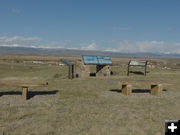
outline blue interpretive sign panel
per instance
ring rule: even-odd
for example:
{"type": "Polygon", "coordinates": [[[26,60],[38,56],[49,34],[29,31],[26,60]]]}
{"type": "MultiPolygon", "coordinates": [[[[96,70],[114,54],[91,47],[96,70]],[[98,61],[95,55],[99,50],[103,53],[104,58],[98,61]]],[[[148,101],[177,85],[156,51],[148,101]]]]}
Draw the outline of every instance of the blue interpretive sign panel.
{"type": "Polygon", "coordinates": [[[112,64],[112,61],[110,56],[97,56],[97,57],[99,64],[112,64]]]}
{"type": "Polygon", "coordinates": [[[74,65],[73,64],[65,59],[62,59],[60,60],[70,66],[74,65]]]}
{"type": "Polygon", "coordinates": [[[96,56],[82,56],[84,64],[98,64],[98,61],[96,56]]]}
{"type": "Polygon", "coordinates": [[[112,64],[112,61],[110,56],[82,56],[84,64],[88,64],[103,65],[107,65],[112,64]]]}

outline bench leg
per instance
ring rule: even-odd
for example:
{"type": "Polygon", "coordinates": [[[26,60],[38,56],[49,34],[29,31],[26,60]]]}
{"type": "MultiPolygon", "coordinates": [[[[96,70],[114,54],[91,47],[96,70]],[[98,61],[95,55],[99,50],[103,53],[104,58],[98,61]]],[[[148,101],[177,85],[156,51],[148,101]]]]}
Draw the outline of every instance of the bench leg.
{"type": "Polygon", "coordinates": [[[129,96],[133,95],[132,94],[132,85],[128,85],[124,84],[126,85],[122,85],[122,94],[129,96]]]}
{"type": "Polygon", "coordinates": [[[155,85],[151,85],[151,90],[150,94],[152,95],[159,96],[162,94],[162,84],[159,84],[155,85]]]}
{"type": "Polygon", "coordinates": [[[22,98],[25,100],[27,100],[28,94],[28,87],[22,87],[22,98]]]}

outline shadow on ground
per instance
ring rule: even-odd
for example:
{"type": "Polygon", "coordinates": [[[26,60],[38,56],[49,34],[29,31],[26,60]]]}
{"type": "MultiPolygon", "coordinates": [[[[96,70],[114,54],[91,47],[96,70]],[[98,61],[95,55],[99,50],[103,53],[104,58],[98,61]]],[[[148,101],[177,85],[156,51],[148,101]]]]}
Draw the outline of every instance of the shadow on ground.
{"type": "MultiPolygon", "coordinates": [[[[132,71],[128,72],[131,73],[139,75],[144,75],[144,73],[140,71],[132,71]]],[[[146,73],[147,73],[147,72],[146,71],[146,73]]]]}
{"type": "MultiPolygon", "coordinates": [[[[150,89],[134,89],[133,88],[132,93],[150,93],[150,89]]],[[[109,91],[114,92],[122,93],[122,90],[120,89],[112,89],[109,91]]],[[[161,90],[164,91],[168,91],[165,89],[161,90]]]]}
{"type": "MultiPolygon", "coordinates": [[[[37,95],[53,95],[57,93],[59,91],[57,90],[53,90],[51,91],[28,91],[28,99],[32,98],[37,95]]],[[[0,92],[0,96],[7,95],[22,95],[22,92],[18,91],[8,91],[6,92],[0,92]]]]}

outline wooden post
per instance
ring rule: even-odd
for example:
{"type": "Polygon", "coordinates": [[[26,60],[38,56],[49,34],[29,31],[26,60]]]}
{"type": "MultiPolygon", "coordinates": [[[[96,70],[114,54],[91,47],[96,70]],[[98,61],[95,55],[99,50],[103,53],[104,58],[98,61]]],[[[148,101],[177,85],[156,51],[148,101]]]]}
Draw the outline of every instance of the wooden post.
{"type": "Polygon", "coordinates": [[[70,79],[72,79],[72,66],[69,66],[69,70],[68,77],[70,79]]]}
{"type": "Polygon", "coordinates": [[[146,72],[147,64],[145,66],[145,74],[144,74],[146,77],[146,72]]]}
{"type": "Polygon", "coordinates": [[[122,87],[122,94],[129,96],[133,95],[132,94],[132,85],[127,84],[123,84],[122,87]]]}
{"type": "Polygon", "coordinates": [[[22,87],[22,98],[25,100],[27,100],[28,96],[28,87],[22,87]]]}
{"type": "Polygon", "coordinates": [[[69,79],[73,79],[74,77],[74,65],[67,65],[69,66],[69,70],[68,77],[69,79]]]}
{"type": "Polygon", "coordinates": [[[72,80],[74,77],[74,65],[72,65],[72,80]]]}
{"type": "Polygon", "coordinates": [[[70,66],[68,66],[69,68],[68,74],[68,78],[71,79],[70,76],[70,70],[71,72],[70,66]]]}
{"type": "Polygon", "coordinates": [[[152,95],[159,96],[162,94],[162,84],[151,84],[151,90],[150,94],[152,95]]]}

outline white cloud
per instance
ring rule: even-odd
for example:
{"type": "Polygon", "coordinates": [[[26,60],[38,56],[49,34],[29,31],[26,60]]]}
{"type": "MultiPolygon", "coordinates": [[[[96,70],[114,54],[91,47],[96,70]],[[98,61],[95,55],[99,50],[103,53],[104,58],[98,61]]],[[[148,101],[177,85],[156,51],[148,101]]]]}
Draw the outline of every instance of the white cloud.
{"type": "Polygon", "coordinates": [[[25,37],[17,36],[9,37],[3,36],[5,37],[0,37],[0,42],[6,42],[6,43],[10,42],[23,41],[39,41],[43,39],[39,37],[25,37]]]}
{"type": "Polygon", "coordinates": [[[14,47],[19,47],[23,45],[17,44],[0,44],[0,46],[7,47],[9,46],[14,47]]]}
{"type": "Polygon", "coordinates": [[[120,42],[114,40],[110,41],[106,41],[98,43],[98,46],[97,43],[95,41],[88,44],[84,41],[83,42],[79,41],[79,44],[75,45],[73,41],[69,42],[65,41],[66,42],[58,41],[59,42],[55,41],[49,42],[43,40],[43,38],[39,37],[27,37],[17,36],[9,37],[3,36],[5,37],[0,37],[0,46],[20,47],[24,47],[41,48],[50,48],[54,49],[59,48],[71,49],[88,50],[100,50],[125,53],[134,53],[139,52],[143,53],[147,52],[156,53],[164,53],[168,54],[172,53],[176,53],[180,54],[180,42],[175,42],[171,43],[162,41],[140,41],[124,40],[120,42]]]}
{"type": "Polygon", "coordinates": [[[20,10],[16,8],[12,8],[11,11],[16,14],[19,14],[20,12],[20,10]]]}
{"type": "Polygon", "coordinates": [[[119,52],[117,49],[109,48],[108,48],[103,51],[115,52],[119,52]]]}
{"type": "Polygon", "coordinates": [[[173,53],[180,53],[180,43],[176,42],[177,43],[169,43],[162,41],[134,41],[128,40],[124,40],[116,44],[116,47],[110,48],[105,49],[105,51],[121,52],[124,53],[134,53],[139,52],[143,53],[147,52],[156,53],[164,53],[168,54],[173,53]]]}
{"type": "Polygon", "coordinates": [[[17,36],[9,37],[3,36],[5,37],[0,37],[0,46],[18,47],[25,47],[40,48],[65,48],[66,44],[65,42],[47,42],[43,41],[43,38],[39,37],[27,37],[17,36]]]}
{"type": "Polygon", "coordinates": [[[90,45],[81,47],[82,50],[96,50],[97,49],[96,44],[95,42],[91,43],[90,45]]]}

